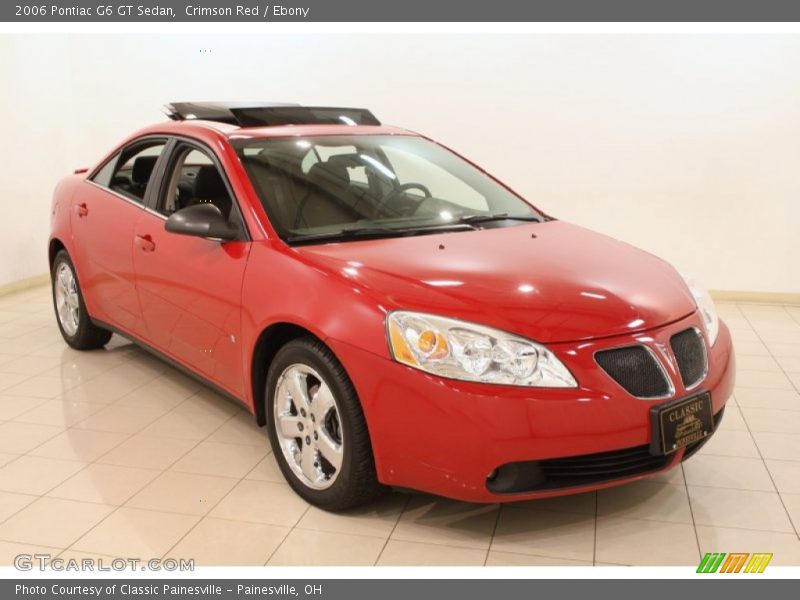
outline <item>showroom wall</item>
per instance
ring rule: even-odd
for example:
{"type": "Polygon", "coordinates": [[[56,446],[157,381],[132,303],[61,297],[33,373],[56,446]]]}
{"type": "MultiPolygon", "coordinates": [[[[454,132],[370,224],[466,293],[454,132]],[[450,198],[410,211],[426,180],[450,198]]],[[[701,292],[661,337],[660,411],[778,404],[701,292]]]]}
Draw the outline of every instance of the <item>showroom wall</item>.
{"type": "Polygon", "coordinates": [[[0,146],[3,254],[0,263],[0,286],[46,272],[49,197],[57,180],[77,167],[88,166],[131,130],[161,119],[160,107],[167,101],[189,99],[263,99],[367,106],[386,122],[422,131],[474,159],[553,215],[609,234],[663,256],[713,289],[800,293],[800,240],[800,36],[658,35],[654,36],[550,35],[398,36],[386,35],[224,36],[16,36],[0,35],[0,110],[4,143],[0,146]]]}

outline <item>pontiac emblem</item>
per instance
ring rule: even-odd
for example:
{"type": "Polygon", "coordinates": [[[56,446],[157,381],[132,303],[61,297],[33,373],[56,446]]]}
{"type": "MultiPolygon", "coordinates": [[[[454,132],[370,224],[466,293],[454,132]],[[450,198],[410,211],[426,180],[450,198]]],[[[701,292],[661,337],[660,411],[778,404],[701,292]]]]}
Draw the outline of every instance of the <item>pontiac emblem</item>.
{"type": "Polygon", "coordinates": [[[653,342],[659,352],[674,373],[676,370],[676,366],[674,362],[672,354],[669,351],[666,345],[658,342],[653,342]]]}

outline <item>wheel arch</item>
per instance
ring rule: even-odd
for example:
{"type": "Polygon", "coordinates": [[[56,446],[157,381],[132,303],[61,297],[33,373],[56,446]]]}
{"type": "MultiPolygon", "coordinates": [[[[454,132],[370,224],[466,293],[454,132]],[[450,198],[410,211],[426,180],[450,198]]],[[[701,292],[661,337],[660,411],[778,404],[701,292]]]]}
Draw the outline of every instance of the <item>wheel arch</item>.
{"type": "Polygon", "coordinates": [[[67,249],[65,245],[58,237],[54,237],[49,241],[48,250],[48,262],[51,272],[54,262],[55,258],[59,251],[67,249]]]}
{"type": "Polygon", "coordinates": [[[323,339],[312,331],[296,323],[285,321],[271,323],[261,332],[256,341],[252,355],[251,370],[251,382],[254,413],[259,426],[266,425],[265,400],[265,389],[268,370],[276,354],[286,343],[301,337],[312,337],[321,343],[327,345],[323,339]]]}

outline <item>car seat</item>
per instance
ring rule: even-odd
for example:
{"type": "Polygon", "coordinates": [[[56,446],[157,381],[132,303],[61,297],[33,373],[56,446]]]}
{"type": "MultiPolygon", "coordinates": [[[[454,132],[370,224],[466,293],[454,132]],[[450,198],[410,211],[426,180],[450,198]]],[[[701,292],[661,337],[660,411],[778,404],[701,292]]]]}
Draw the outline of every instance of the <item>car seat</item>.
{"type": "Polygon", "coordinates": [[[127,191],[141,199],[143,199],[150,179],[159,156],[140,156],[135,159],[132,167],[131,176],[131,184],[127,191]]]}
{"type": "Polygon", "coordinates": [[[192,198],[189,202],[191,205],[205,203],[210,203],[215,205],[226,219],[229,217],[232,206],[232,202],[227,187],[218,170],[215,165],[204,165],[199,168],[195,177],[193,185],[192,198]]]}

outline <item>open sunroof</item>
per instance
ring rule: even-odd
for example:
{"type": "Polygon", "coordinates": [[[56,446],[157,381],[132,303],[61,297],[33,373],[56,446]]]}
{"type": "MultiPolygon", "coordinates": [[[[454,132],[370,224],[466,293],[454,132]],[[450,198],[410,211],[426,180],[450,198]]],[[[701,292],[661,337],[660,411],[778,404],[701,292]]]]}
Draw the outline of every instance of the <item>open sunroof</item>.
{"type": "Polygon", "coordinates": [[[165,111],[172,120],[188,120],[195,119],[208,120],[246,127],[319,124],[358,125],[381,125],[380,121],[367,109],[340,107],[309,107],[296,104],[267,102],[258,103],[175,102],[165,105],[165,111]]]}

